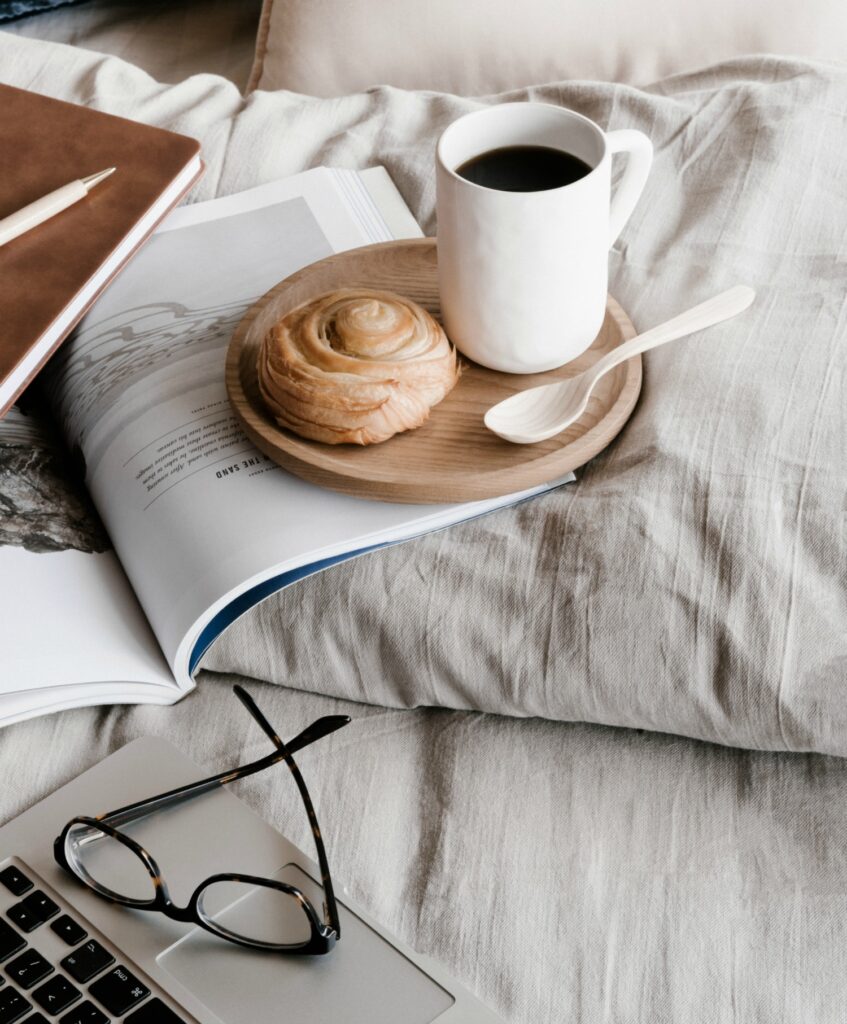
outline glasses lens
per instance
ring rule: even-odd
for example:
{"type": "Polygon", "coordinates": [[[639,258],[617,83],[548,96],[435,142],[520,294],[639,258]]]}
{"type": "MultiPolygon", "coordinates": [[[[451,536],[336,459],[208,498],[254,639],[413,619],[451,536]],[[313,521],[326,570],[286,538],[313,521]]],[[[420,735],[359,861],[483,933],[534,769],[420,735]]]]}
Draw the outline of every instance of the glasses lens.
{"type": "Polygon", "coordinates": [[[92,825],[77,822],[69,831],[65,843],[65,853],[68,863],[80,878],[102,894],[133,904],[146,905],[155,899],[155,886],[144,862],[133,850],[109,834],[92,825]]]}
{"type": "Polygon", "coordinates": [[[217,933],[229,938],[235,938],[270,947],[299,947],[308,943],[312,934],[311,922],[300,899],[296,896],[267,885],[237,881],[214,881],[204,888],[198,901],[198,911],[201,918],[217,933]]]}

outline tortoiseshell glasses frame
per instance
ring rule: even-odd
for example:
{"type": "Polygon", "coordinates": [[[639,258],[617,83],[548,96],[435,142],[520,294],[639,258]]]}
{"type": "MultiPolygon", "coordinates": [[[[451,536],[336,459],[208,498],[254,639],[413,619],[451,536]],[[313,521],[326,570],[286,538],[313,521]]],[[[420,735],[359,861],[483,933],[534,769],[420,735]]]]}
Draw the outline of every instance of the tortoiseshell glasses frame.
{"type": "Polygon", "coordinates": [[[89,889],[108,901],[141,910],[161,912],[173,920],[193,923],[220,937],[243,946],[292,954],[309,955],[330,953],[340,936],[339,916],[324,844],[313,805],[304,781],[292,755],[299,750],[348,724],[348,716],[329,716],[318,719],[287,743],[283,742],[246,690],[236,684],[234,692],[273,743],[276,751],[261,759],[95,817],[79,816],[69,822],[54,843],[54,858],[60,866],[89,889]],[[199,884],[185,907],[176,906],[171,899],[165,881],[155,860],[139,843],[119,829],[151,814],[262,771],[284,761],[292,773],[307,812],[315,841],[324,892],[323,920],[310,901],[297,887],[272,879],[229,873],[212,875],[199,884]],[[309,940],[292,944],[261,941],[237,935],[200,912],[203,891],[216,882],[236,882],[273,889],[295,898],[308,920],[311,932],[309,940]],[[149,899],[131,898],[107,889],[85,874],[79,864],[68,855],[69,836],[87,832],[83,826],[89,826],[88,839],[111,837],[132,852],[143,864],[152,881],[154,895],[149,899]]]}

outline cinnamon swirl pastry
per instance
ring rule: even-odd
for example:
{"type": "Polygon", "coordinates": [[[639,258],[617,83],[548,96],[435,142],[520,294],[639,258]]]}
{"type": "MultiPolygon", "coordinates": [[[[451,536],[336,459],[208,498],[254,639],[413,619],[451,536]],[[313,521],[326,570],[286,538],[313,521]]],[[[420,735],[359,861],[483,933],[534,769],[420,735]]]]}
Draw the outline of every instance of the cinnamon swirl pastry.
{"type": "Polygon", "coordinates": [[[304,437],[331,444],[350,443],[365,445],[382,442],[399,432],[417,428],[427,419],[430,409],[448,394],[460,376],[456,353],[440,326],[424,308],[391,292],[360,289],[343,289],[321,295],[290,311],[267,332],[259,354],[258,377],[262,397],[278,424],[304,437]]]}

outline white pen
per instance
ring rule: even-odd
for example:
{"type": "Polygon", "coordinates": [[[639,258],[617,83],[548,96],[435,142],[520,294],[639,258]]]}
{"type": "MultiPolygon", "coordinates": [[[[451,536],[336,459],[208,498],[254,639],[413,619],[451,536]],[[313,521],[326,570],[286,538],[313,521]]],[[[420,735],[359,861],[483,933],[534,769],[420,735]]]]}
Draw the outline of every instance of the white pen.
{"type": "Polygon", "coordinates": [[[112,167],[72,182],[31,203],[0,221],[0,246],[6,243],[47,220],[86,196],[90,190],[114,172],[116,168],[112,167]]]}

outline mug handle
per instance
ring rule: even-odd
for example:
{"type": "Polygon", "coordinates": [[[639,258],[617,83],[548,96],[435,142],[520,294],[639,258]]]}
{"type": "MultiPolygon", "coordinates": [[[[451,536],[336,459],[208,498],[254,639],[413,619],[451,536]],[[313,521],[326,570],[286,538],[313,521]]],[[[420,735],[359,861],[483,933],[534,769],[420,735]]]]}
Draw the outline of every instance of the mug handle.
{"type": "Polygon", "coordinates": [[[606,132],[606,138],[610,154],[625,153],[629,156],[624,174],[611,201],[610,214],[610,247],[614,244],[631,215],[638,200],[645,186],[653,158],[653,147],[649,138],[639,130],[628,129],[606,132]]]}

